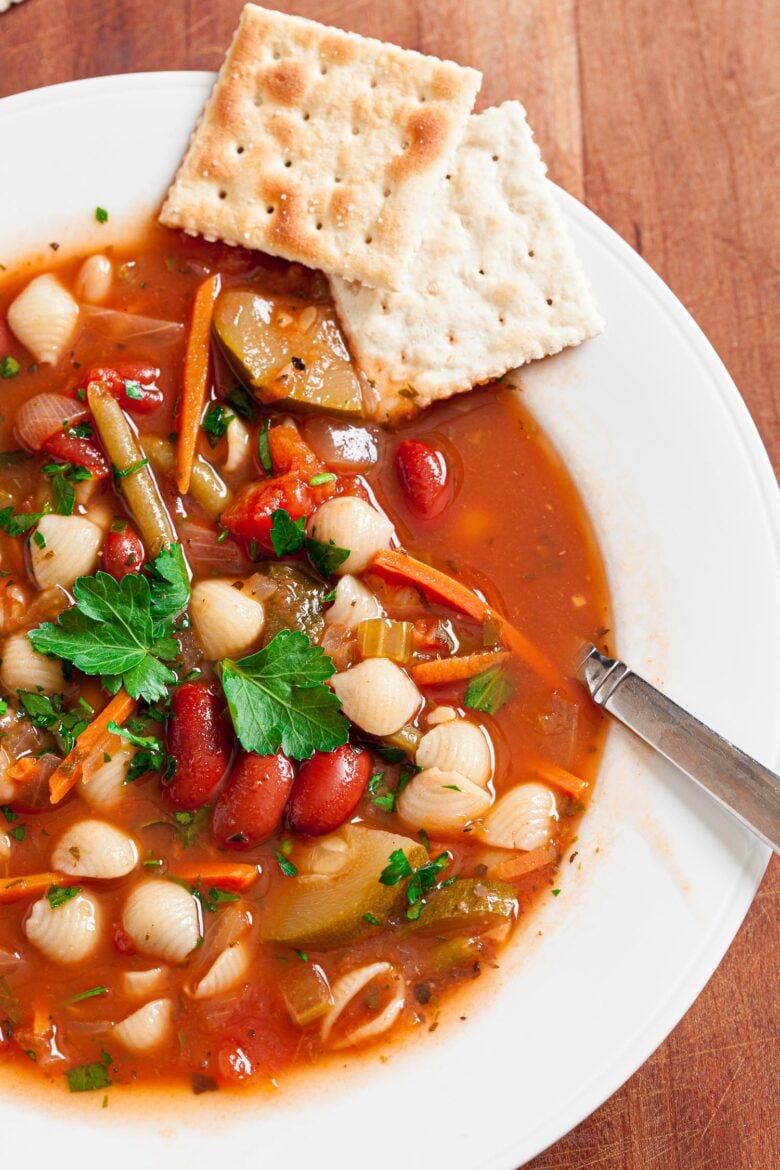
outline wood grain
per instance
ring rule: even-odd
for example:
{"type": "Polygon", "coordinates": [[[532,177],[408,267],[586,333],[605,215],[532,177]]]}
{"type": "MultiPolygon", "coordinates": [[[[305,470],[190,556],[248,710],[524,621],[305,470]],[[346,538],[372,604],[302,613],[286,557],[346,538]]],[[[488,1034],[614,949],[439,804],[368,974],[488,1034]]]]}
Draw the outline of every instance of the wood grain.
{"type": "MultiPolygon", "coordinates": [[[[754,415],[776,469],[780,466],[780,337],[774,312],[780,289],[780,219],[776,211],[780,149],[780,4],[775,0],[291,0],[274,6],[472,64],[485,72],[482,105],[522,98],[554,179],[588,204],[641,253],[678,294],[718,349],[754,415]]],[[[576,1130],[530,1164],[531,1170],[766,1170],[780,1165],[777,1088],[780,1078],[780,997],[778,993],[780,864],[775,859],[737,939],[710,983],[672,1035],[627,1085],[576,1130]]],[[[88,0],[29,0],[0,18],[0,95],[76,78],[135,70],[217,68],[243,0],[116,0],[111,5],[88,0]]],[[[0,152],[0,170],[11,164],[0,152]]]]}

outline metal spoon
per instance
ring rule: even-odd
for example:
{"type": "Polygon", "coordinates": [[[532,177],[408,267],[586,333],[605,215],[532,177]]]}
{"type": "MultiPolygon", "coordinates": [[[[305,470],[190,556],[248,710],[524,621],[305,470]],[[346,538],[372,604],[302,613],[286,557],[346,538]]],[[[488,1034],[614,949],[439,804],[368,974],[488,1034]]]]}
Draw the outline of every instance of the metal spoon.
{"type": "Polygon", "coordinates": [[[586,651],[578,669],[578,677],[585,685],[595,703],[609,712],[708,792],[776,852],[780,854],[780,777],[716,733],[627,667],[622,661],[602,656],[592,644],[586,651]]]}

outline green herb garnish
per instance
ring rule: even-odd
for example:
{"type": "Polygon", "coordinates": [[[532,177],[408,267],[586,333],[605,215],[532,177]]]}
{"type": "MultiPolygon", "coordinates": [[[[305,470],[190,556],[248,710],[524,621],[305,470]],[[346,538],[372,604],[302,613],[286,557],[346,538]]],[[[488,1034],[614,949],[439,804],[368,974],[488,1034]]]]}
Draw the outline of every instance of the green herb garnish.
{"type": "Polygon", "coordinates": [[[82,1092],[103,1089],[111,1086],[112,1082],[108,1073],[108,1069],[111,1063],[111,1059],[106,1052],[102,1052],[100,1061],[93,1062],[75,1067],[67,1071],[66,1076],[70,1092],[82,1092]]]}
{"type": "Polygon", "coordinates": [[[91,988],[72,997],[64,1002],[69,1005],[75,1004],[80,1002],[107,994],[109,990],[107,986],[101,985],[91,988]]]}
{"type": "Polygon", "coordinates": [[[495,714],[513,695],[514,689],[501,666],[494,666],[473,677],[468,684],[464,700],[464,705],[471,709],[482,711],[489,714],[495,714]]]}
{"type": "Polygon", "coordinates": [[[109,218],[109,214],[107,210],[98,206],[95,210],[95,218],[98,223],[105,224],[109,218]]]}
{"type": "Polygon", "coordinates": [[[234,414],[229,414],[223,405],[212,405],[203,419],[201,426],[207,437],[211,447],[215,448],[226,433],[230,423],[235,418],[234,414]]]}
{"type": "Polygon", "coordinates": [[[350,550],[337,547],[333,541],[326,543],[307,536],[304,542],[306,553],[313,566],[323,577],[328,578],[343,564],[350,555],[350,550]]]}
{"type": "Polygon", "coordinates": [[[283,853],[276,851],[274,855],[281,871],[284,876],[289,877],[294,877],[298,876],[298,872],[297,868],[283,853]]]}
{"type": "Polygon", "coordinates": [[[329,472],[325,472],[323,473],[319,473],[311,477],[309,481],[310,486],[316,487],[336,480],[336,474],[329,472]]]}
{"type": "Polygon", "coordinates": [[[316,751],[331,751],[347,741],[349,724],[340,711],[340,701],[325,683],[336,671],[333,663],[320,647],[312,645],[308,637],[300,631],[282,630],[260,651],[237,662],[227,659],[221,663],[223,687],[238,739],[246,750],[266,754],[276,753],[280,748],[290,759],[307,759],[316,751]]]}
{"type": "Polygon", "coordinates": [[[0,378],[9,379],[17,375],[21,369],[20,363],[11,355],[5,355],[0,361],[0,378]]]}
{"type": "Polygon", "coordinates": [[[257,440],[257,448],[258,460],[265,473],[269,476],[273,474],[273,463],[270,448],[269,436],[270,422],[270,418],[265,418],[262,423],[259,430],[257,440]]]}
{"type": "Polygon", "coordinates": [[[62,515],[72,515],[75,504],[75,494],[74,485],[92,478],[92,473],[85,467],[68,463],[51,463],[42,467],[42,471],[51,481],[55,512],[62,515]]]}
{"type": "Polygon", "coordinates": [[[87,727],[94,713],[90,705],[83,700],[79,700],[75,707],[68,710],[63,710],[63,695],[57,694],[50,697],[40,693],[21,690],[17,692],[19,700],[27,716],[34,725],[51,731],[57,740],[59,748],[66,754],[72,750],[78,737],[87,727]]]}
{"type": "Polygon", "coordinates": [[[42,516],[50,512],[51,508],[47,503],[41,512],[23,513],[14,513],[11,505],[0,509],[0,527],[11,536],[22,536],[38,523],[42,516]]]}
{"type": "Polygon", "coordinates": [[[52,885],[47,891],[45,896],[50,906],[53,910],[59,908],[80,893],[81,887],[76,887],[52,885]]]}
{"type": "Polygon", "coordinates": [[[281,509],[277,509],[272,514],[271,541],[275,552],[278,557],[295,554],[300,551],[304,543],[305,535],[306,517],[303,516],[296,520],[292,519],[288,511],[281,509]]]}

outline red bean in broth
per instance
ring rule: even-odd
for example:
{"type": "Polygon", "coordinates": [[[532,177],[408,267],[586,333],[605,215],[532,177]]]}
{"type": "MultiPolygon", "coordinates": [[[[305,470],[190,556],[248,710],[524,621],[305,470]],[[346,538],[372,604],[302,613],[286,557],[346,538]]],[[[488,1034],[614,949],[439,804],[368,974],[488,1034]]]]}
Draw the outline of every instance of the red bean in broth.
{"type": "Polygon", "coordinates": [[[381,434],[379,427],[342,422],[325,417],[315,416],[306,420],[303,426],[304,437],[317,456],[335,471],[355,472],[368,469],[379,461],[381,434]]]}
{"type": "Polygon", "coordinates": [[[223,705],[213,692],[204,683],[184,683],[175,691],[171,705],[171,716],[167,728],[167,750],[176,759],[176,770],[166,789],[166,794],[171,803],[178,808],[186,810],[198,809],[209,800],[225,775],[232,755],[232,741],[223,712],[223,705]]]}
{"type": "Polygon", "coordinates": [[[224,847],[239,850],[249,849],[270,837],[280,823],[294,780],[293,764],[280,752],[275,755],[262,756],[253,753],[241,752],[215,805],[212,817],[212,833],[218,844],[224,847]]]}
{"type": "Polygon", "coordinates": [[[317,752],[300,768],[293,787],[288,807],[288,822],[294,831],[310,835],[322,835],[334,830],[347,821],[357,807],[371,775],[372,763],[369,753],[346,744],[329,753],[317,752]]]}

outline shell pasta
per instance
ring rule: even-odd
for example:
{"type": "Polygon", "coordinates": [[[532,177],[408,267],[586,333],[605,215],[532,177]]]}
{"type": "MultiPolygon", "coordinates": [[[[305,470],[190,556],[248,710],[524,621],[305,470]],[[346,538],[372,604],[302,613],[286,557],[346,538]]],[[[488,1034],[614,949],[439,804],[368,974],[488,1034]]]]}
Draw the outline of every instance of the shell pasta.
{"type": "Polygon", "coordinates": [[[375,392],[351,357],[321,273],[152,226],[133,243],[2,274],[0,281],[0,566],[0,1074],[48,1078],[64,1091],[118,1093],[136,1083],[189,1093],[282,1081],[294,1067],[323,1064],[457,1018],[459,988],[477,979],[487,998],[494,969],[539,902],[562,890],[599,762],[603,724],[569,675],[572,645],[604,640],[610,621],[604,575],[586,515],[563,466],[510,389],[485,388],[440,405],[390,431],[369,421],[363,408],[375,392]],[[523,487],[507,499],[508,476],[523,487]]]}

